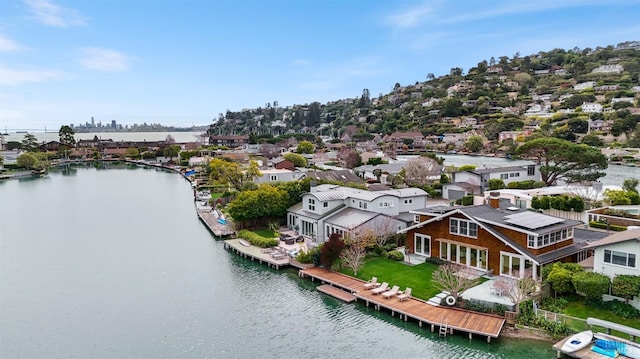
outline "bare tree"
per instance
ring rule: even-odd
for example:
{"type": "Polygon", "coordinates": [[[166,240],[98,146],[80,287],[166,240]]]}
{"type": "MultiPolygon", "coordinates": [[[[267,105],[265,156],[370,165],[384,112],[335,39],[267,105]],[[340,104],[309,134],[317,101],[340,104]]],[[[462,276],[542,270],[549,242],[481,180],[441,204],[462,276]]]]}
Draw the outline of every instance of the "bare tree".
{"type": "Polygon", "coordinates": [[[515,304],[516,313],[519,313],[519,303],[525,300],[535,292],[537,287],[536,281],[533,279],[531,269],[526,269],[521,279],[519,270],[512,273],[515,278],[509,278],[501,277],[496,280],[493,286],[497,288],[515,304]]]}
{"type": "Polygon", "coordinates": [[[340,258],[347,267],[351,268],[356,276],[359,268],[362,266],[366,253],[366,249],[374,243],[376,235],[373,230],[368,230],[362,231],[354,230],[349,232],[344,240],[345,246],[340,254],[340,258]]]}
{"type": "Polygon", "coordinates": [[[408,186],[423,186],[428,184],[435,177],[439,177],[441,170],[441,166],[434,160],[427,157],[422,156],[415,158],[408,161],[405,167],[405,181],[408,186]]]}
{"type": "Polygon", "coordinates": [[[396,220],[391,217],[381,215],[376,218],[374,238],[374,244],[378,246],[378,247],[382,247],[388,243],[390,239],[397,235],[394,227],[396,220]]]}
{"type": "Polygon", "coordinates": [[[451,263],[447,263],[440,266],[432,275],[432,281],[434,286],[442,290],[447,291],[453,296],[457,298],[461,292],[474,286],[479,282],[478,278],[470,268],[460,265],[451,263]]]}

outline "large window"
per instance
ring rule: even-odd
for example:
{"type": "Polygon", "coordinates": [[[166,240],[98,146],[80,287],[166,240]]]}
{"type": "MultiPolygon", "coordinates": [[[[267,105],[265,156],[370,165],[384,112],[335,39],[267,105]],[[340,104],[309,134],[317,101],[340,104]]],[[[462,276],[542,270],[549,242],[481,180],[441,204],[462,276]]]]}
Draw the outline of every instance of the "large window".
{"type": "Polygon", "coordinates": [[[423,234],[416,233],[414,239],[414,252],[421,255],[430,256],[430,243],[431,237],[423,234]]]}
{"type": "Polygon", "coordinates": [[[443,240],[440,244],[440,259],[460,264],[469,267],[485,270],[487,269],[487,249],[477,248],[473,248],[456,243],[444,242],[443,240]]]}
{"type": "Polygon", "coordinates": [[[573,237],[573,228],[569,228],[545,234],[537,235],[528,235],[528,248],[540,248],[551,245],[569,239],[573,237]]]}
{"type": "Polygon", "coordinates": [[[621,251],[604,250],[604,262],[618,265],[631,267],[636,268],[636,255],[632,253],[620,252],[621,251]]]}
{"type": "Polygon", "coordinates": [[[450,233],[473,238],[477,238],[478,228],[476,223],[469,221],[461,219],[454,218],[450,218],[450,233]]]}

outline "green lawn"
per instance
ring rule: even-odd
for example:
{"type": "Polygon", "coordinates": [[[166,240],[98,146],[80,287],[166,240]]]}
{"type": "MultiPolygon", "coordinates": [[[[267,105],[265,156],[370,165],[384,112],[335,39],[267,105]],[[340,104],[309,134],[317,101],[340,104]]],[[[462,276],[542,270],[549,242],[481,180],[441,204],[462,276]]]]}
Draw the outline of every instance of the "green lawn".
{"type": "MultiPolygon", "coordinates": [[[[640,320],[636,319],[627,319],[614,314],[610,311],[590,306],[587,306],[579,299],[569,303],[567,307],[563,311],[563,313],[571,316],[585,319],[589,317],[592,317],[608,321],[617,323],[638,329],[640,329],[640,320]]],[[[573,321],[571,324],[576,326],[578,330],[581,328],[577,321],[573,321]]],[[[626,335],[622,336],[626,338],[626,335]]]]}
{"type": "Polygon", "coordinates": [[[254,230],[252,231],[259,235],[266,238],[276,238],[278,237],[278,233],[270,229],[261,229],[257,230],[254,230]]]}
{"type": "MultiPolygon", "coordinates": [[[[380,257],[367,259],[364,265],[360,268],[356,277],[365,280],[369,280],[372,276],[376,276],[379,282],[388,282],[389,286],[398,285],[402,291],[407,287],[412,288],[412,296],[422,299],[427,300],[440,292],[440,290],[431,285],[431,276],[433,272],[438,266],[431,263],[425,263],[412,266],[380,257]]],[[[348,275],[353,276],[353,270],[344,267],[340,272],[348,275]]]]}

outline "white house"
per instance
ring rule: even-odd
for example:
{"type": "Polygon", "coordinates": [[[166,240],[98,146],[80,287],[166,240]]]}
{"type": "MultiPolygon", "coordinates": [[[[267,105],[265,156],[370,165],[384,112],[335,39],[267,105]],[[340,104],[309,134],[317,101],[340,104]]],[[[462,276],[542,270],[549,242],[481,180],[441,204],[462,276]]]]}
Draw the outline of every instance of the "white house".
{"type": "Polygon", "coordinates": [[[353,231],[359,231],[365,229],[372,229],[379,233],[384,231],[395,232],[404,228],[411,224],[414,217],[409,211],[425,209],[428,195],[424,190],[416,188],[408,188],[395,190],[375,191],[370,191],[334,185],[325,185],[312,186],[310,192],[303,194],[301,202],[289,208],[287,215],[287,227],[297,229],[298,233],[318,243],[328,240],[329,236],[334,233],[344,234],[353,231]]]}
{"type": "Polygon", "coordinates": [[[603,107],[601,104],[593,102],[584,102],[581,107],[582,107],[582,111],[586,113],[600,113],[603,111],[603,107]]]}
{"type": "MultiPolygon", "coordinates": [[[[640,229],[633,229],[621,232],[618,232],[586,246],[585,249],[592,249],[594,252],[593,256],[580,263],[587,268],[591,268],[596,272],[606,275],[613,279],[617,275],[640,275],[640,263],[638,260],[640,257],[640,229]]],[[[640,309],[640,298],[636,296],[630,303],[635,307],[640,309]]],[[[606,296],[602,299],[612,299],[616,297],[606,296]]]]}
{"type": "Polygon", "coordinates": [[[577,91],[586,90],[584,89],[593,88],[595,85],[595,81],[589,81],[585,82],[579,83],[573,86],[573,89],[577,91]]]}
{"type": "Polygon", "coordinates": [[[624,69],[621,65],[617,64],[605,64],[607,65],[602,65],[592,70],[592,73],[614,73],[618,74],[624,71],[624,69]]]}
{"type": "Polygon", "coordinates": [[[538,165],[531,165],[479,169],[452,173],[452,179],[451,183],[443,184],[442,195],[443,199],[458,199],[467,194],[479,194],[488,190],[490,179],[501,179],[507,185],[512,182],[519,182],[529,180],[538,181],[542,180],[538,165]]]}
{"type": "Polygon", "coordinates": [[[283,182],[292,181],[297,180],[304,176],[304,173],[297,171],[293,171],[285,169],[261,169],[262,176],[255,178],[254,182],[258,183],[283,182]]]}

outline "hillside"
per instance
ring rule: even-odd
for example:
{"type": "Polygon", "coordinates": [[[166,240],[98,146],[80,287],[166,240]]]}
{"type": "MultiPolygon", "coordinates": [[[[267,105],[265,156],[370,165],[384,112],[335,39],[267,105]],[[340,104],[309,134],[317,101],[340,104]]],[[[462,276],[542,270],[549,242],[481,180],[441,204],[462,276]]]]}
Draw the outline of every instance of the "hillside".
{"type": "Polygon", "coordinates": [[[278,102],[268,103],[264,107],[220,114],[209,130],[209,135],[250,135],[250,142],[275,142],[291,136],[337,143],[380,141],[393,134],[400,136],[407,147],[420,146],[436,149],[483,151],[503,150],[508,153],[518,142],[535,133],[598,146],[616,141],[629,147],[640,147],[640,41],[630,41],[612,46],[581,49],[554,49],[524,56],[516,54],[512,57],[502,56],[481,61],[465,73],[461,68],[453,67],[448,75],[438,77],[428,74],[425,81],[418,81],[410,85],[394,84],[392,92],[374,97],[364,88],[360,97],[336,100],[325,104],[317,103],[280,107],[278,102]],[[414,143],[410,134],[420,132],[425,138],[425,143],[414,143]],[[481,145],[469,145],[469,139],[475,136],[481,138],[481,145]]]}

